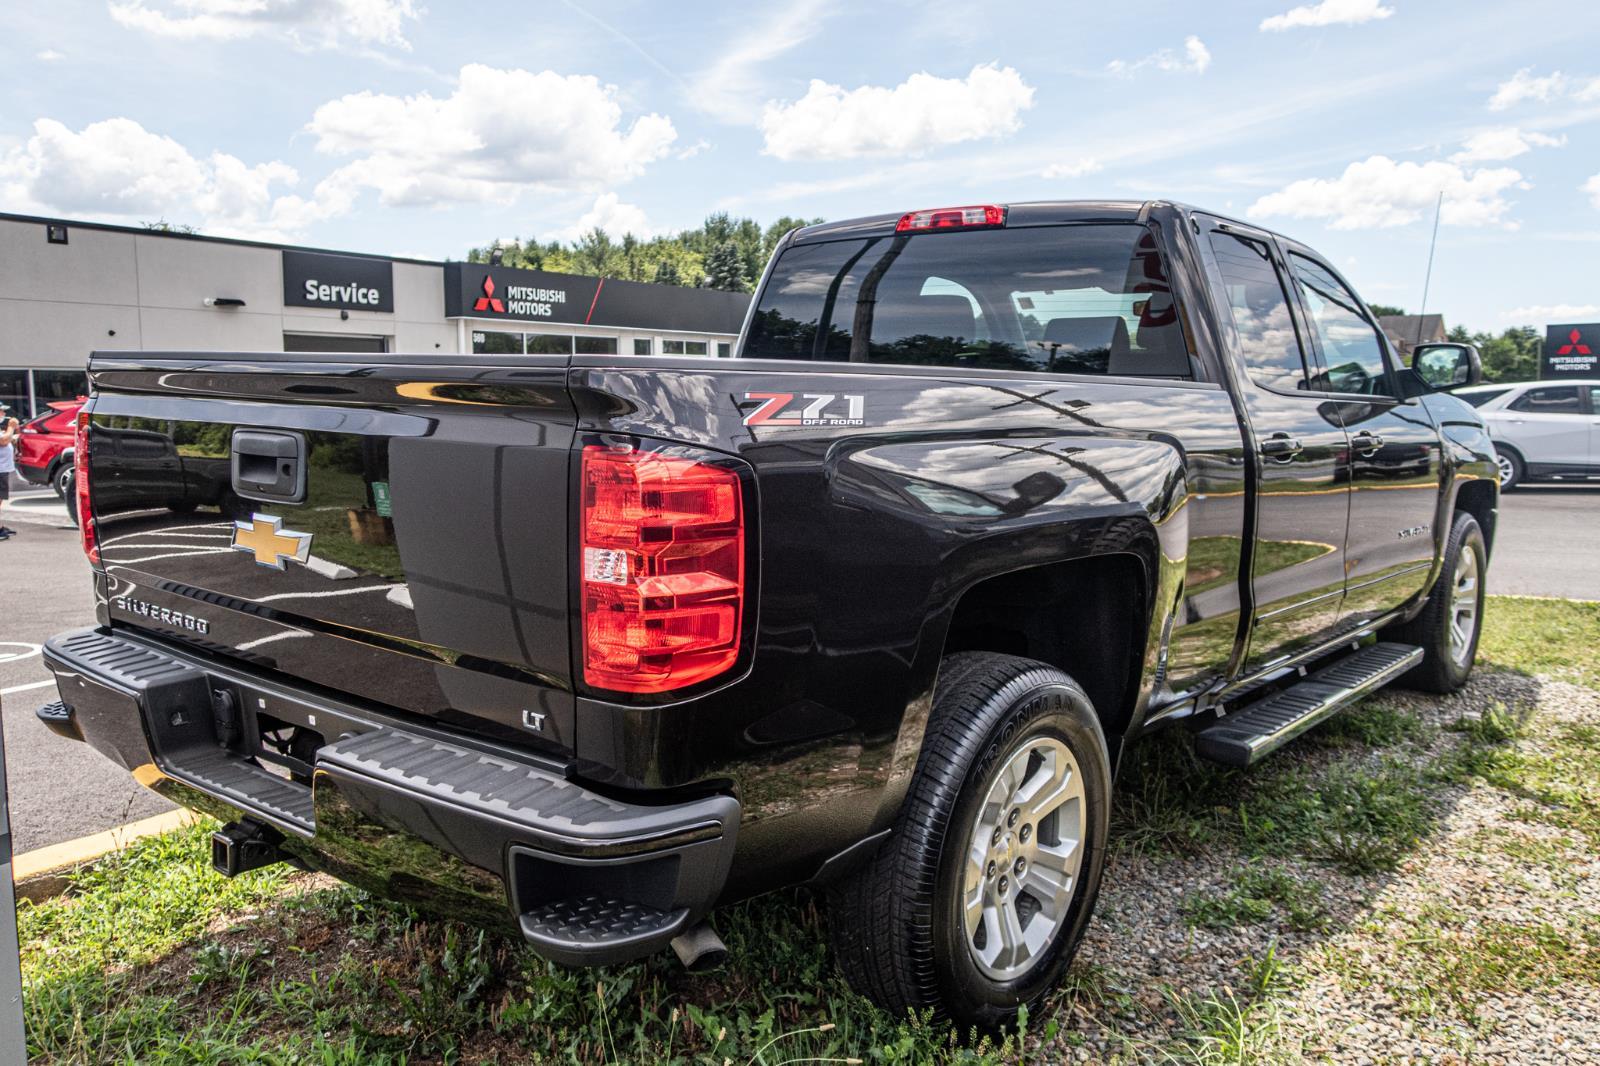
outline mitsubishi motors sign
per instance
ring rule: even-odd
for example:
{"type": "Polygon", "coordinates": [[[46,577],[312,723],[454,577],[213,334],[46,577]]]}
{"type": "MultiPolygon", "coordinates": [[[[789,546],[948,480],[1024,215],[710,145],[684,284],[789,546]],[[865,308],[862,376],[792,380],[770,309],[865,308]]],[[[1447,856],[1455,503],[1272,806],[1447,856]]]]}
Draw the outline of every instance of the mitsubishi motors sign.
{"type": "Polygon", "coordinates": [[[1600,377],[1600,323],[1554,325],[1548,326],[1540,367],[1540,379],[1550,379],[1569,377],[1600,377]]]}
{"type": "Polygon", "coordinates": [[[444,265],[445,317],[472,319],[476,330],[484,323],[502,320],[520,327],[542,323],[656,331],[732,335],[738,333],[750,298],[747,294],[583,276],[478,263],[450,262],[444,265]]]}

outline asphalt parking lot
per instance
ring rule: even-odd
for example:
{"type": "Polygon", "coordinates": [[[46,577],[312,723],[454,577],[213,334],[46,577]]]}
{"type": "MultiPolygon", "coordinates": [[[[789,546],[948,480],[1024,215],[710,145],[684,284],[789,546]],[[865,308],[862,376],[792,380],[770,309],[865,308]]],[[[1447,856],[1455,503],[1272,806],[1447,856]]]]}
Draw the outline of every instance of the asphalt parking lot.
{"type": "MultiPolygon", "coordinates": [[[[0,547],[0,714],[3,718],[14,847],[20,852],[99,831],[170,809],[169,803],[133,783],[127,774],[87,746],[62,740],[41,726],[32,714],[36,706],[55,697],[37,647],[52,634],[93,623],[93,596],[77,533],[52,492],[30,488],[14,490],[13,500],[4,507],[4,523],[20,532],[0,547]]],[[[1534,485],[1507,495],[1502,502],[1499,533],[1488,583],[1491,592],[1600,600],[1600,552],[1593,543],[1600,510],[1600,482],[1584,485],[1534,485]]]]}

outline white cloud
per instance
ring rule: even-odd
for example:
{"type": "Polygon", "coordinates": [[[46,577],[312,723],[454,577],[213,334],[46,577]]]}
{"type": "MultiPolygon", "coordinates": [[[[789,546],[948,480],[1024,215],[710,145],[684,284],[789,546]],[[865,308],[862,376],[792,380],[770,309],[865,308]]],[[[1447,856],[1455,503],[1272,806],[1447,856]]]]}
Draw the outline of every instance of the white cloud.
{"type": "Polygon", "coordinates": [[[1212,58],[1208,49],[1197,36],[1191,35],[1185,38],[1182,55],[1169,48],[1163,48],[1135,61],[1113,60],[1107,64],[1107,70],[1115,75],[1130,76],[1141,69],[1151,67],[1168,72],[1203,74],[1210,64],[1212,58]]]}
{"type": "Polygon", "coordinates": [[[1554,304],[1552,305],[1534,305],[1515,308],[1500,313],[1503,320],[1523,322],[1561,322],[1580,321],[1595,315],[1600,315],[1600,304],[1554,304]]]}
{"type": "MultiPolygon", "coordinates": [[[[49,213],[75,214],[129,221],[145,221],[163,218],[198,224],[206,232],[238,236],[279,237],[295,229],[280,212],[277,189],[295,185],[299,177],[293,168],[277,160],[252,166],[223,152],[199,159],[172,138],[151,132],[129,118],[114,118],[90,124],[76,133],[55,119],[37,119],[32,137],[0,158],[0,195],[8,204],[49,213]]],[[[291,209],[302,211],[297,198],[289,197],[291,209]]]]}
{"type": "Polygon", "coordinates": [[[691,81],[691,96],[697,108],[725,122],[744,123],[756,121],[761,113],[760,101],[767,97],[764,86],[772,64],[777,58],[810,39],[821,30],[832,0],[790,0],[749,28],[744,35],[714,50],[716,57],[707,69],[691,81]]]}
{"type": "Polygon", "coordinates": [[[526,190],[599,189],[635,176],[667,153],[677,134],[669,118],[655,113],[637,117],[625,126],[616,88],[589,76],[498,69],[476,64],[462,67],[455,91],[441,99],[425,93],[404,97],[362,91],[320,105],[307,126],[322,153],[355,157],[318,185],[318,198],[348,199],[364,188],[376,191],[384,205],[408,205],[465,202],[510,203],[526,190]]]}
{"type": "Polygon", "coordinates": [[[1340,177],[1329,179],[1303,179],[1257,200],[1246,212],[1253,217],[1323,218],[1332,229],[1382,228],[1407,224],[1429,216],[1442,189],[1444,195],[1441,223],[1462,226],[1502,225],[1515,228],[1505,217],[1512,204],[1503,195],[1512,188],[1528,188],[1519,172],[1510,168],[1466,168],[1451,162],[1397,162],[1380,154],[1349,164],[1340,177]]]}
{"type": "Polygon", "coordinates": [[[991,65],[975,66],[965,79],[941,78],[925,73],[914,74],[896,87],[864,86],[848,91],[837,85],[813,79],[805,96],[792,103],[768,103],[760,122],[765,140],[764,153],[783,159],[840,159],[880,155],[916,155],[939,146],[1009,134],[1021,128],[1020,113],[1032,106],[1034,92],[1014,68],[991,65]]]}
{"type": "Polygon", "coordinates": [[[1589,178],[1581,187],[1581,190],[1590,196],[1592,204],[1598,209],[1600,209],[1600,172],[1589,178]]]}
{"type": "Polygon", "coordinates": [[[409,23],[418,19],[420,12],[412,0],[108,0],[109,13],[116,22],[128,28],[177,39],[238,39],[261,34],[283,36],[300,47],[334,47],[347,40],[360,44],[380,44],[409,49],[404,33],[409,23]]]}
{"type": "Polygon", "coordinates": [[[47,48],[36,53],[35,57],[37,61],[46,62],[54,62],[65,58],[65,54],[57,50],[47,48]]]}
{"type": "Polygon", "coordinates": [[[1394,14],[1394,8],[1382,6],[1380,0],[1323,0],[1319,3],[1297,6],[1284,13],[1267,18],[1260,23],[1259,29],[1266,32],[1285,31],[1293,28],[1338,25],[1354,25],[1388,18],[1394,14]]]}
{"type": "Polygon", "coordinates": [[[589,211],[579,217],[573,225],[553,233],[556,238],[562,240],[573,240],[596,228],[603,229],[614,239],[628,233],[643,239],[653,236],[654,232],[642,208],[632,204],[622,203],[615,192],[606,192],[597,197],[589,211]]]}
{"type": "Polygon", "coordinates": [[[1481,131],[1466,139],[1461,150],[1449,157],[1453,162],[1502,161],[1524,154],[1535,147],[1562,147],[1568,142],[1565,135],[1553,136],[1533,131],[1523,131],[1514,127],[1504,127],[1481,131]]]}
{"type": "Polygon", "coordinates": [[[1547,102],[1565,92],[1568,78],[1559,71],[1543,76],[1534,76],[1532,66],[1518,70],[1509,80],[1500,83],[1487,104],[1491,111],[1506,110],[1524,101],[1531,100],[1547,102]]]}
{"type": "Polygon", "coordinates": [[[1045,168],[1041,173],[1041,177],[1048,179],[1082,177],[1103,170],[1103,164],[1098,160],[1092,157],[1085,157],[1075,160],[1053,164],[1045,168]]]}
{"type": "Polygon", "coordinates": [[[1586,102],[1600,99],[1600,77],[1593,77],[1580,87],[1575,89],[1572,94],[1575,99],[1586,102]]]}

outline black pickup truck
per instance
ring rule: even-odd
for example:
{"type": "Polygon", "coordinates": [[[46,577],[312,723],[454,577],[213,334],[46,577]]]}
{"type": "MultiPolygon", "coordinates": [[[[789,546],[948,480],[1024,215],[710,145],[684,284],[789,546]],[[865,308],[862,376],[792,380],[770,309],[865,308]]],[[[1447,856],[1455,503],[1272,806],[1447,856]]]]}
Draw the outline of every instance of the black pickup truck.
{"type": "Polygon", "coordinates": [[[89,742],[153,789],[221,819],[213,861],[226,874],[280,859],[327,871],[390,898],[518,931],[540,955],[572,965],[613,964],[673,946],[690,965],[718,956],[712,906],[781,885],[826,886],[838,962],[857,986],[890,1009],[930,1007],[960,1022],[1000,1023],[1058,979],[1083,933],[1102,874],[1111,786],[1127,744],[1163,726],[1186,725],[1200,755],[1243,767],[1389,680],[1442,692],[1462,686],[1473,664],[1499,496],[1494,452],[1479,416],[1446,390],[1481,376],[1468,346],[1424,346],[1402,367],[1366,307],[1324,258],[1295,241],[1171,202],[1050,202],[919,211],[804,227],[782,240],[755,296],[734,358],[97,352],[76,452],[82,532],[98,593],[97,625],[49,641],[60,699],[39,713],[56,732],[89,742]],[[171,491],[119,481],[117,440],[167,433],[186,464],[222,470],[229,484],[174,512],[171,491]]]}

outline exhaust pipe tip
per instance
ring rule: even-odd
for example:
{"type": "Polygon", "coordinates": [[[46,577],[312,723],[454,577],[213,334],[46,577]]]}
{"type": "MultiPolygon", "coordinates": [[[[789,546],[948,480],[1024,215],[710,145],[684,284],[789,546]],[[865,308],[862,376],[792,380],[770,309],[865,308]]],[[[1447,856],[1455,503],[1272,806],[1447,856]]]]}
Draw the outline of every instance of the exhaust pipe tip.
{"type": "Polygon", "coordinates": [[[708,922],[703,921],[671,940],[671,947],[684,967],[691,972],[704,972],[721,966],[727,958],[728,948],[708,922]]]}

